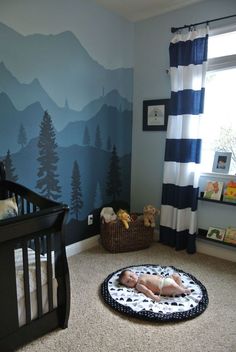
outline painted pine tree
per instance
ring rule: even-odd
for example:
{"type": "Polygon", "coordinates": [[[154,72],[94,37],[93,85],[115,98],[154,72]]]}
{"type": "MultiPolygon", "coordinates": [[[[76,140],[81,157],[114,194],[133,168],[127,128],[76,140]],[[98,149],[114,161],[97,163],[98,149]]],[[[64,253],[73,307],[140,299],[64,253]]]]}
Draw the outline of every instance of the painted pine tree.
{"type": "Polygon", "coordinates": [[[26,131],[23,125],[24,124],[21,124],[19,130],[17,143],[21,146],[22,149],[27,143],[27,138],[26,131]]]}
{"type": "Polygon", "coordinates": [[[13,164],[11,156],[10,150],[8,150],[7,153],[4,163],[5,163],[6,179],[12,181],[12,182],[16,182],[18,180],[18,176],[15,173],[15,167],[14,169],[13,164]]]}
{"type": "Polygon", "coordinates": [[[103,203],[102,196],[101,187],[99,182],[97,182],[95,194],[94,203],[94,209],[96,209],[100,208],[103,203]]]}
{"type": "Polygon", "coordinates": [[[81,188],[81,180],[79,168],[77,161],[74,161],[73,165],[71,181],[71,186],[72,190],[71,195],[71,211],[75,216],[75,217],[78,221],[78,217],[80,209],[83,207],[82,195],[81,188]]]}
{"type": "Polygon", "coordinates": [[[116,149],[115,145],[113,146],[112,155],[110,160],[110,164],[108,174],[107,188],[106,189],[107,195],[112,197],[113,201],[117,200],[116,199],[116,196],[119,196],[121,192],[122,186],[119,163],[120,163],[119,157],[117,155],[116,149]]]}
{"type": "Polygon", "coordinates": [[[59,185],[58,176],[56,173],[57,169],[57,163],[59,159],[57,153],[57,145],[56,141],[55,132],[51,118],[49,114],[45,111],[43,118],[40,125],[40,132],[38,142],[39,156],[37,159],[39,163],[38,174],[37,172],[38,180],[36,186],[40,191],[41,194],[48,198],[56,200],[60,197],[61,189],[59,185]]]}
{"type": "Polygon", "coordinates": [[[95,141],[95,147],[99,148],[100,150],[102,147],[102,143],[100,129],[99,125],[98,124],[96,128],[95,141]]]}

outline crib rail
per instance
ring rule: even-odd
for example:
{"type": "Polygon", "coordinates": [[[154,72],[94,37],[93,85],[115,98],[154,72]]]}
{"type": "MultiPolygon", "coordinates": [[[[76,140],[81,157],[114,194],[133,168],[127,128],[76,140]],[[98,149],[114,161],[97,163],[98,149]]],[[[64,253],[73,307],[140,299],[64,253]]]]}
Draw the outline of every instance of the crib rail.
{"type": "Polygon", "coordinates": [[[2,180],[0,176],[0,199],[5,199],[9,197],[15,196],[19,210],[19,215],[13,218],[0,221],[0,278],[1,282],[0,287],[0,351],[12,351],[17,347],[58,327],[67,328],[70,308],[70,292],[69,273],[65,249],[65,241],[63,228],[69,209],[67,205],[58,203],[44,198],[23,186],[10,181],[2,180]],[[25,324],[19,328],[17,297],[16,272],[15,252],[16,248],[22,252],[23,279],[25,310],[25,324]],[[34,257],[36,284],[37,310],[36,317],[33,318],[31,303],[30,288],[29,259],[28,248],[34,249],[34,257]],[[46,259],[46,267],[48,308],[45,314],[43,307],[42,286],[42,254],[46,259]],[[54,305],[53,288],[53,280],[55,276],[58,285],[57,292],[57,306],[54,305]]]}

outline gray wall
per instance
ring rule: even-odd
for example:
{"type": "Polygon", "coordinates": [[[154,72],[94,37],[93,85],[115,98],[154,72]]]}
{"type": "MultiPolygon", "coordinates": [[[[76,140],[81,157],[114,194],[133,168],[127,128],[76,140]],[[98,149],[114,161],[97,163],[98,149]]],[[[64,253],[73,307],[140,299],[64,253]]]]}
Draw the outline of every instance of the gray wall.
{"type": "MultiPolygon", "coordinates": [[[[210,0],[194,5],[188,6],[183,9],[175,11],[143,21],[139,22],[135,24],[134,66],[134,95],[133,118],[132,155],[131,198],[131,209],[137,211],[141,211],[144,205],[148,203],[152,203],[159,207],[161,202],[161,192],[163,172],[165,142],[166,132],[147,132],[142,131],[142,102],[146,99],[162,99],[170,97],[170,81],[169,77],[166,73],[169,63],[169,56],[168,49],[172,34],[170,30],[172,26],[176,27],[191,23],[195,23],[220,17],[236,14],[236,0],[210,0]]],[[[232,18],[234,19],[215,22],[210,24],[210,28],[218,27],[235,22],[236,18],[232,18]]],[[[223,217],[221,209],[219,209],[219,217],[223,217]]]]}

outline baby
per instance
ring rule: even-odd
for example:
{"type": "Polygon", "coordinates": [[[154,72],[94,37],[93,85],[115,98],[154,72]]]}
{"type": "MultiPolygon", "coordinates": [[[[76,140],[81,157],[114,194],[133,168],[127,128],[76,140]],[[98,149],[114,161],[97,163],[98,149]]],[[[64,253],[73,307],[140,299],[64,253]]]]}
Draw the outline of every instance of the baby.
{"type": "Polygon", "coordinates": [[[143,274],[139,276],[133,272],[128,270],[121,271],[119,278],[119,282],[129,288],[134,288],[138,291],[144,294],[148,297],[155,301],[160,301],[160,295],[170,296],[174,295],[185,294],[190,294],[191,290],[188,289],[183,286],[180,276],[176,273],[168,277],[163,277],[159,275],[143,274]]]}

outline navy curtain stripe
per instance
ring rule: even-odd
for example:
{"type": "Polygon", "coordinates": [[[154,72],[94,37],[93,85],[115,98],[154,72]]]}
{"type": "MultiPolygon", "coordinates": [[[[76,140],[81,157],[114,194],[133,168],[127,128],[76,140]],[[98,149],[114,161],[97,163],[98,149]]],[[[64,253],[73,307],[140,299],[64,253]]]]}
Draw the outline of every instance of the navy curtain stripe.
{"type": "Polygon", "coordinates": [[[205,61],[207,60],[207,53],[208,47],[206,39],[206,37],[202,37],[204,38],[198,38],[192,41],[193,40],[184,41],[180,41],[176,43],[170,43],[169,51],[170,57],[170,67],[187,66],[191,64],[197,65],[201,64],[205,61]]]}
{"type": "Polygon", "coordinates": [[[197,208],[197,197],[199,192],[199,188],[195,188],[192,186],[184,186],[186,187],[177,186],[173,184],[163,184],[162,199],[162,205],[169,205],[179,209],[182,209],[191,208],[192,211],[195,211],[197,208]]]}
{"type": "Polygon", "coordinates": [[[179,232],[174,229],[170,229],[169,227],[161,226],[160,227],[160,242],[166,245],[168,245],[172,247],[175,247],[176,250],[180,250],[187,249],[188,254],[194,254],[196,251],[196,247],[195,243],[196,235],[190,235],[188,231],[188,230],[181,231],[179,232]]]}
{"type": "Polygon", "coordinates": [[[186,89],[182,91],[174,92],[172,90],[171,94],[170,111],[170,115],[178,115],[187,114],[198,115],[203,113],[204,106],[205,88],[203,88],[200,90],[195,91],[190,89],[186,89]]]}
{"type": "Polygon", "coordinates": [[[165,160],[166,161],[173,161],[183,163],[190,162],[194,162],[198,164],[200,163],[200,161],[201,139],[166,139],[165,160]]]}

